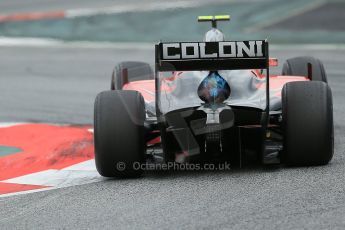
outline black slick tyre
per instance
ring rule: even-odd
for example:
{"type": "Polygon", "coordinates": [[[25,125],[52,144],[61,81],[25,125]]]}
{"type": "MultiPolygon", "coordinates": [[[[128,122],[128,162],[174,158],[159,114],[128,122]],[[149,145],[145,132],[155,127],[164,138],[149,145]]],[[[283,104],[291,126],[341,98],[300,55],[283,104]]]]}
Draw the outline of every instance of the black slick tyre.
{"type": "Polygon", "coordinates": [[[142,170],[137,170],[134,164],[143,163],[146,149],[144,133],[145,107],[144,100],[141,94],[135,91],[126,91],[116,90],[102,92],[96,97],[94,109],[94,133],[95,155],[96,168],[101,175],[105,177],[137,177],[142,174],[142,170]]]}
{"type": "Polygon", "coordinates": [[[311,73],[312,81],[321,81],[327,83],[327,76],[322,62],[318,59],[311,57],[305,56],[307,57],[297,57],[289,59],[287,59],[283,66],[282,75],[301,76],[308,77],[308,65],[311,64],[311,73]]]}
{"type": "Polygon", "coordinates": [[[305,81],[301,82],[290,82],[285,85],[282,92],[282,112],[284,140],[284,149],[282,159],[287,165],[296,166],[325,165],[331,160],[333,155],[334,141],[333,112],[331,88],[326,83],[318,81],[305,81]]]}
{"type": "Polygon", "coordinates": [[[143,62],[125,61],[127,62],[122,62],[116,65],[116,66],[113,71],[111,81],[111,90],[121,90],[124,85],[130,82],[142,80],[150,80],[154,79],[154,73],[151,67],[148,63],[143,62]]]}

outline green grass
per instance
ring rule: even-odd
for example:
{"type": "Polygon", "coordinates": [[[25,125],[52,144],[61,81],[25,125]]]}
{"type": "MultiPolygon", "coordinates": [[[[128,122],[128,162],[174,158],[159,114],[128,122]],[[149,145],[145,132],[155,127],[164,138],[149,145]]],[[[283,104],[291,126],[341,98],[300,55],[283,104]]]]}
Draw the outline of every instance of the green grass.
{"type": "Polygon", "coordinates": [[[0,146],[0,157],[1,157],[9,155],[18,153],[22,151],[20,148],[11,147],[5,146],[0,146]]]}

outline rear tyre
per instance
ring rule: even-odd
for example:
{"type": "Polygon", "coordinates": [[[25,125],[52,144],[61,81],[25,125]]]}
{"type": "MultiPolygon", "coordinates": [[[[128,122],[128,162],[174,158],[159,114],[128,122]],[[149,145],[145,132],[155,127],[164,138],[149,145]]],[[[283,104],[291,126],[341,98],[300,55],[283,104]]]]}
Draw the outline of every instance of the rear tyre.
{"type": "Polygon", "coordinates": [[[315,82],[305,81],[303,82],[290,82],[285,85],[282,92],[282,107],[283,119],[284,143],[283,162],[289,165],[295,166],[325,165],[332,159],[333,153],[334,137],[332,95],[331,90],[327,84],[323,82],[315,82]]]}
{"type": "Polygon", "coordinates": [[[152,69],[148,63],[140,62],[122,62],[115,66],[112,74],[111,85],[111,90],[121,90],[123,86],[124,85],[130,82],[142,80],[150,80],[154,79],[154,73],[152,69]]]}
{"type": "Polygon", "coordinates": [[[96,168],[101,175],[105,177],[137,177],[142,174],[142,170],[136,170],[135,162],[143,163],[146,149],[145,145],[144,130],[145,109],[144,100],[140,93],[133,91],[106,91],[99,94],[95,100],[94,115],[94,133],[95,155],[96,168]]]}
{"type": "Polygon", "coordinates": [[[282,75],[303,76],[308,77],[308,64],[310,63],[312,66],[312,81],[321,81],[327,83],[327,76],[322,62],[319,60],[312,57],[297,57],[295,58],[287,59],[283,66],[282,75]]]}

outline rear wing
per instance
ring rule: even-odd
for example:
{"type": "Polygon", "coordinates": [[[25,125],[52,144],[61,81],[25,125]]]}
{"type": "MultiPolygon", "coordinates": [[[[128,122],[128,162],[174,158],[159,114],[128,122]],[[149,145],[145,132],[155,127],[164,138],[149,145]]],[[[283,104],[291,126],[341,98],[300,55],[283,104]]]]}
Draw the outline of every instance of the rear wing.
{"type": "Polygon", "coordinates": [[[159,121],[164,121],[160,109],[160,96],[159,91],[160,87],[159,72],[182,71],[206,71],[229,70],[252,69],[266,69],[266,107],[262,121],[262,125],[266,133],[269,121],[270,98],[269,85],[269,53],[267,40],[258,40],[256,41],[234,41],[212,42],[182,42],[160,43],[155,45],[155,59],[156,113],[159,121]]]}
{"type": "Polygon", "coordinates": [[[269,65],[268,44],[267,40],[258,40],[256,41],[234,41],[212,42],[182,42],[160,43],[156,45],[156,56],[155,60],[156,64],[156,70],[161,72],[170,71],[197,71],[210,70],[208,71],[225,70],[252,69],[268,69],[269,65]]]}

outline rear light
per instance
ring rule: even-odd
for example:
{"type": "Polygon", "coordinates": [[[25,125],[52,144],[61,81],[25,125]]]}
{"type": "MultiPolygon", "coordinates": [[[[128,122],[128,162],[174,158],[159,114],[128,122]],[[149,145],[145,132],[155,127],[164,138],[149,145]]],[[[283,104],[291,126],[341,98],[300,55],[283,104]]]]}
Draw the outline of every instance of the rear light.
{"type": "Polygon", "coordinates": [[[272,67],[277,67],[279,63],[278,64],[278,59],[276,58],[269,58],[269,66],[272,67]]]}

